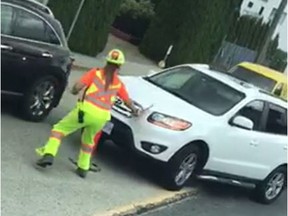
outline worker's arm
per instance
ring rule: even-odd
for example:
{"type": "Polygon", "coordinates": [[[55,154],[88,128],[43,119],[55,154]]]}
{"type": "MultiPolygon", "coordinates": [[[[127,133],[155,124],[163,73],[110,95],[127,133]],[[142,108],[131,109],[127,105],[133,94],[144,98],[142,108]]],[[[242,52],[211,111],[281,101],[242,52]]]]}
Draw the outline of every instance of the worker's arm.
{"type": "Polygon", "coordinates": [[[80,91],[89,86],[90,86],[93,81],[93,79],[95,75],[95,70],[94,68],[90,70],[83,75],[74,85],[71,90],[71,92],[73,95],[77,95],[80,91]]]}
{"type": "Polygon", "coordinates": [[[131,100],[127,91],[124,84],[122,82],[121,88],[119,90],[117,95],[121,98],[127,107],[131,109],[134,114],[138,114],[139,113],[139,109],[137,109],[137,108],[134,104],[132,100],[131,100]]]}
{"type": "Polygon", "coordinates": [[[86,85],[80,81],[79,81],[75,83],[71,90],[71,92],[73,95],[77,95],[85,86],[86,88],[86,85]]]}

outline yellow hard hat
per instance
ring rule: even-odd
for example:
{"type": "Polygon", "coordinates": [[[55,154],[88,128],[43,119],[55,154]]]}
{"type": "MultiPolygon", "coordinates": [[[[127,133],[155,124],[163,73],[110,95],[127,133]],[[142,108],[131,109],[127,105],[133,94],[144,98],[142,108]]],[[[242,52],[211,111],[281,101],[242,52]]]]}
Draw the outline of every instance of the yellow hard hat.
{"type": "Polygon", "coordinates": [[[111,50],[108,54],[106,58],[107,62],[108,62],[113,64],[122,65],[125,63],[125,57],[122,51],[118,50],[119,49],[114,49],[112,50],[111,50]]]}

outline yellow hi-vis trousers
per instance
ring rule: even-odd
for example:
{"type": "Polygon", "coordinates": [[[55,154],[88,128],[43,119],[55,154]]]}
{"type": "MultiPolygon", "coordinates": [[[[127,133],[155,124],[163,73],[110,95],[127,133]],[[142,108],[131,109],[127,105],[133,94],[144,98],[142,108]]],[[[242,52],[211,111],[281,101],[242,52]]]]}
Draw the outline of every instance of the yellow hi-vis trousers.
{"type": "Polygon", "coordinates": [[[36,149],[36,152],[41,156],[46,154],[50,154],[56,156],[61,143],[62,138],[76,131],[81,128],[84,128],[81,139],[81,147],[77,164],[79,167],[85,170],[89,170],[90,166],[91,155],[93,151],[94,142],[94,138],[95,134],[101,130],[104,126],[106,122],[101,116],[97,115],[97,111],[93,116],[91,113],[85,112],[84,117],[84,122],[79,124],[78,119],[78,114],[79,108],[75,107],[72,111],[56,124],[54,125],[49,139],[45,146],[36,149]]]}

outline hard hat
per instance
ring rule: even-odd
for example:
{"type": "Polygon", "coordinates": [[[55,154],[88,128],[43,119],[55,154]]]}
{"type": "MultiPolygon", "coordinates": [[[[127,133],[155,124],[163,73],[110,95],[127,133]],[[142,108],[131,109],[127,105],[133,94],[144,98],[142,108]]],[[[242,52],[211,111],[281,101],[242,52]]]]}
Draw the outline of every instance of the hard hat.
{"type": "Polygon", "coordinates": [[[111,50],[108,54],[106,58],[107,62],[118,65],[123,65],[125,62],[125,57],[122,51],[121,51],[117,49],[112,49],[114,50],[111,50]]]}

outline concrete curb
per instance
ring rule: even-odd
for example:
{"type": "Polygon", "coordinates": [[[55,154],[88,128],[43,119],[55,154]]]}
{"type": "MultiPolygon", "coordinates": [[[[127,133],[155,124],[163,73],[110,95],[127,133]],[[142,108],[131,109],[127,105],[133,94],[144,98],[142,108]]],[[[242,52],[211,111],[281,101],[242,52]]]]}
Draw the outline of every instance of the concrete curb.
{"type": "Polygon", "coordinates": [[[197,193],[196,189],[188,189],[177,192],[172,192],[166,191],[161,194],[158,196],[150,198],[149,199],[118,207],[114,209],[99,213],[92,215],[95,216],[133,216],[147,212],[167,205],[178,202],[182,200],[197,194],[197,193]]]}

